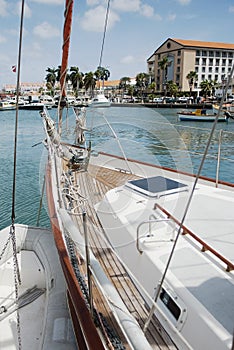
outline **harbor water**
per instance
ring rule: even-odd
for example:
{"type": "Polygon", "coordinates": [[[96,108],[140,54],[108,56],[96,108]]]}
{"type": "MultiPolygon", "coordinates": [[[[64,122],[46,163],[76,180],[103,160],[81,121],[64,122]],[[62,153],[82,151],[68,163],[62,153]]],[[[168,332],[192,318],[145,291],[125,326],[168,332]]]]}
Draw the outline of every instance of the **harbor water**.
{"type": "MultiPolygon", "coordinates": [[[[98,108],[94,109],[87,108],[87,131],[86,142],[90,142],[94,156],[99,150],[138,160],[195,174],[198,170],[207,144],[212,123],[200,122],[179,122],[177,116],[179,110],[170,108],[156,109],[137,106],[127,107],[98,108]]],[[[46,150],[43,144],[44,134],[43,126],[39,111],[19,110],[18,136],[17,147],[17,173],[15,206],[16,222],[33,225],[50,226],[46,208],[46,199],[42,192],[47,154],[46,150]],[[41,197],[43,204],[39,211],[41,197]]],[[[12,199],[13,164],[15,117],[15,111],[0,111],[0,160],[1,164],[0,181],[0,229],[11,223],[12,199]]],[[[219,123],[211,140],[211,144],[201,174],[213,178],[217,177],[223,181],[234,182],[233,176],[234,172],[234,120],[227,123],[219,123]],[[219,151],[221,158],[220,165],[217,169],[217,159],[219,151]]],[[[73,130],[74,124],[73,112],[69,108],[68,118],[64,118],[63,132],[68,141],[73,142],[75,137],[73,130]]],[[[56,116],[56,109],[51,109],[52,115],[56,116]]]]}

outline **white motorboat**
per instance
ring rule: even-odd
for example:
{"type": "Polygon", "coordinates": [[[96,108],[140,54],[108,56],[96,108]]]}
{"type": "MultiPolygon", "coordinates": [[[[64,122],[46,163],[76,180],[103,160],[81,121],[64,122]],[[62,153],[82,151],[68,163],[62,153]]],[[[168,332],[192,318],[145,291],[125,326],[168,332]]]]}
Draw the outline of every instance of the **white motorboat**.
{"type": "Polygon", "coordinates": [[[4,101],[0,101],[0,111],[13,110],[17,109],[16,108],[16,104],[10,101],[6,101],[8,100],[4,101]]]}
{"type": "Polygon", "coordinates": [[[111,102],[106,98],[103,92],[96,94],[94,98],[91,101],[89,105],[89,106],[94,108],[101,107],[109,107],[111,106],[111,102]]]}

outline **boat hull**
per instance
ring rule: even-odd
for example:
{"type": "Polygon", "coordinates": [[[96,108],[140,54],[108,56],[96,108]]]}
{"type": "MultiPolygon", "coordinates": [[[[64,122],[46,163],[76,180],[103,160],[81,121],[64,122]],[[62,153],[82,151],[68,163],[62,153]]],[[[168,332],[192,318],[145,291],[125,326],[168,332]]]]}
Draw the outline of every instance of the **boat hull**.
{"type": "MultiPolygon", "coordinates": [[[[205,116],[200,115],[198,116],[190,114],[178,114],[178,119],[181,121],[190,121],[207,122],[214,122],[217,116],[218,115],[203,115],[205,116]]],[[[220,116],[218,120],[218,122],[225,122],[227,121],[225,117],[221,116],[220,116]]]]}

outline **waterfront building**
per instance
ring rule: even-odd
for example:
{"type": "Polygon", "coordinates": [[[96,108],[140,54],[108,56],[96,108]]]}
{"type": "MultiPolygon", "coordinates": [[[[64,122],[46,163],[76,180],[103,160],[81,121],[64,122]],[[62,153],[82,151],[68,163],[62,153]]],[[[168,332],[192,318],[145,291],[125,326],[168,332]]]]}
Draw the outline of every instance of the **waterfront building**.
{"type": "MultiPolygon", "coordinates": [[[[155,51],[147,60],[148,73],[151,77],[151,81],[156,82],[156,91],[163,91],[167,82],[171,80],[176,83],[181,91],[190,91],[189,81],[186,77],[190,71],[196,72],[198,79],[194,82],[193,91],[199,92],[200,83],[205,80],[215,80],[220,84],[221,90],[224,85],[231,70],[232,65],[234,61],[234,44],[188,40],[169,38],[155,50],[155,51]],[[160,68],[160,63],[166,56],[168,63],[166,69],[160,68]]],[[[234,81],[228,92],[227,93],[232,94],[234,81]]]]}

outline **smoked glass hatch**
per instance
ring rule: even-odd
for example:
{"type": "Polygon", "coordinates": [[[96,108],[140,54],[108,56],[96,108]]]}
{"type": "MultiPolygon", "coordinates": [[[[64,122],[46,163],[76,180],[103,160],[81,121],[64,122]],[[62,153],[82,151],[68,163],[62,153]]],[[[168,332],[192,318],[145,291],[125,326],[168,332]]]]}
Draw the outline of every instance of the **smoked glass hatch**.
{"type": "Polygon", "coordinates": [[[136,180],[129,181],[126,185],[139,192],[151,197],[156,197],[181,191],[187,190],[187,185],[171,179],[160,176],[156,176],[154,177],[144,178],[136,180]]]}

